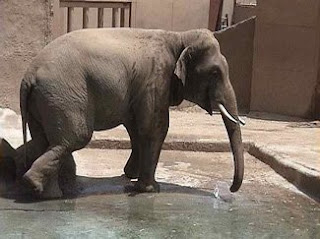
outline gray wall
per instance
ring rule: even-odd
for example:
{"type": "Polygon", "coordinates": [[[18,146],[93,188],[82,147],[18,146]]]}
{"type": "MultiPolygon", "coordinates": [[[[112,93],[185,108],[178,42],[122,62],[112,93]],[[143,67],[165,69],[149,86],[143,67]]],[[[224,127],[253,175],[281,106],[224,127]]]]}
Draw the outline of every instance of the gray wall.
{"type": "Polygon", "coordinates": [[[136,0],[134,5],[133,26],[140,28],[160,28],[168,30],[173,30],[180,31],[187,30],[195,28],[208,28],[209,8],[210,0],[196,0],[198,1],[190,0],[136,0]]]}
{"type": "Polygon", "coordinates": [[[236,23],[243,21],[251,17],[256,16],[256,6],[254,5],[241,5],[237,4],[235,7],[235,11],[233,17],[233,22],[236,23]]]}
{"type": "Polygon", "coordinates": [[[257,19],[255,41],[254,66],[252,87],[251,110],[271,112],[303,117],[314,117],[315,89],[319,72],[320,16],[320,0],[259,0],[257,8],[257,19]]]}
{"type": "Polygon", "coordinates": [[[224,30],[220,31],[214,34],[220,42],[221,52],[226,56],[229,66],[230,76],[231,82],[235,91],[239,108],[241,112],[246,112],[246,113],[250,111],[251,87],[252,75],[253,53],[253,46],[255,26],[255,18],[251,18],[251,19],[244,21],[224,30]]]}
{"type": "Polygon", "coordinates": [[[27,1],[15,0],[0,0],[0,73],[0,107],[9,107],[17,111],[19,110],[19,92],[20,82],[27,67],[32,59],[45,45],[51,39],[50,28],[50,6],[47,0],[31,0],[27,1]]]}

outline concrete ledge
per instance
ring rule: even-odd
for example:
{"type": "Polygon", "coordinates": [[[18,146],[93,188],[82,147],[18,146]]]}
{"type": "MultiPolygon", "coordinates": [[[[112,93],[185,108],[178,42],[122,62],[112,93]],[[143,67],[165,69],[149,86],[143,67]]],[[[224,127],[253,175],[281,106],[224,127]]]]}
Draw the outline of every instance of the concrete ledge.
{"type": "MultiPolygon", "coordinates": [[[[202,141],[204,142],[198,141],[165,141],[162,148],[164,150],[190,151],[213,152],[230,152],[229,142],[208,142],[202,141]]],[[[125,139],[126,140],[118,139],[102,139],[100,140],[92,140],[87,146],[87,148],[100,149],[131,149],[131,145],[129,140],[125,139]]],[[[244,142],[245,151],[248,151],[251,144],[250,142],[244,142]]]]}
{"type": "MultiPolygon", "coordinates": [[[[261,161],[267,164],[279,174],[302,191],[317,201],[320,201],[320,173],[315,170],[309,169],[296,163],[287,156],[277,154],[263,145],[259,145],[252,142],[244,142],[244,150],[261,161]]],[[[165,141],[162,148],[164,150],[190,151],[213,152],[230,152],[229,142],[225,142],[189,141],[169,140],[171,141],[165,141]]],[[[104,149],[131,149],[131,145],[129,139],[103,139],[99,140],[93,140],[88,144],[87,148],[104,149]]]]}
{"type": "Polygon", "coordinates": [[[279,174],[302,191],[317,201],[320,201],[320,173],[314,170],[309,169],[296,163],[291,159],[282,155],[278,155],[273,152],[265,147],[252,144],[249,149],[248,153],[257,158],[263,162],[267,164],[279,174]]]}

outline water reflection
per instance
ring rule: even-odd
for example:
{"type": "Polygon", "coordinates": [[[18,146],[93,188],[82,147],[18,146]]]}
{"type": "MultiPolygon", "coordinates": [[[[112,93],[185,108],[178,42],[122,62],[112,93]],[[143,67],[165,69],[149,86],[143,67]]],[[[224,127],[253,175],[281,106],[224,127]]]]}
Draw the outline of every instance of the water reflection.
{"type": "Polygon", "coordinates": [[[36,237],[46,238],[50,237],[57,238],[189,238],[280,238],[320,238],[320,205],[301,195],[286,191],[282,188],[262,185],[245,185],[239,193],[230,195],[227,190],[229,185],[221,181],[217,181],[215,191],[207,191],[173,184],[161,183],[161,194],[140,194],[132,196],[124,192],[125,186],[132,184],[122,176],[118,177],[100,178],[78,177],[78,196],[72,199],[20,202],[11,197],[0,198],[0,228],[5,238],[36,237]],[[260,188],[265,186],[265,193],[256,194],[256,188],[260,188]]]}

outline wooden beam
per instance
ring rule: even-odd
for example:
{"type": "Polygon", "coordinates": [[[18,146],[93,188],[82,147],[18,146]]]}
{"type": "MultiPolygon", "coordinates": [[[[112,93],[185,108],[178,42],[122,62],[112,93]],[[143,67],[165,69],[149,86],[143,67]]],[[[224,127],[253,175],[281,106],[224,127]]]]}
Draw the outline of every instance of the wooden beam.
{"type": "Polygon", "coordinates": [[[89,10],[89,8],[83,8],[83,28],[88,28],[89,18],[89,14],[88,16],[89,10]]]}
{"type": "Polygon", "coordinates": [[[98,28],[103,27],[104,8],[112,8],[112,27],[131,27],[132,1],[127,1],[123,0],[117,1],[108,1],[86,0],[59,0],[60,7],[68,7],[67,20],[67,32],[71,31],[72,25],[72,14],[75,7],[79,8],[83,8],[83,28],[88,28],[89,22],[89,8],[98,8],[98,28]]]}
{"type": "Polygon", "coordinates": [[[60,0],[60,7],[72,7],[91,8],[130,8],[131,4],[130,2],[110,2],[92,1],[69,1],[64,1],[60,0]]]}
{"type": "Polygon", "coordinates": [[[130,3],[134,0],[117,0],[119,1],[113,0],[60,0],[60,2],[104,2],[119,3],[119,2],[122,3],[130,3]]]}
{"type": "Polygon", "coordinates": [[[72,14],[74,10],[74,8],[72,7],[68,7],[67,16],[67,32],[70,32],[72,29],[72,14]]]}
{"type": "Polygon", "coordinates": [[[130,9],[126,8],[125,10],[124,8],[124,27],[130,27],[130,9]]]}
{"type": "Polygon", "coordinates": [[[131,27],[131,23],[132,19],[131,20],[132,14],[132,5],[130,2],[129,13],[129,27],[131,27]]]}
{"type": "Polygon", "coordinates": [[[104,17],[104,8],[98,8],[98,28],[103,28],[103,25],[104,21],[103,23],[104,17]]]}
{"type": "Polygon", "coordinates": [[[112,27],[118,27],[120,26],[119,19],[119,8],[113,8],[112,11],[112,27]]]}
{"type": "Polygon", "coordinates": [[[125,25],[125,10],[126,9],[122,8],[120,10],[120,27],[124,27],[125,25]]]}

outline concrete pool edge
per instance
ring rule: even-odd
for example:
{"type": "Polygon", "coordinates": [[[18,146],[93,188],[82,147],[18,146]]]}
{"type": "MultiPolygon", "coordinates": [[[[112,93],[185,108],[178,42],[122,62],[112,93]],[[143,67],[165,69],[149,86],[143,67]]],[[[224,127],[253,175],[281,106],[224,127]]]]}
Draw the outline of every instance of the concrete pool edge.
{"type": "MultiPolygon", "coordinates": [[[[288,155],[281,154],[281,155],[268,148],[267,146],[248,141],[244,141],[244,150],[253,156],[271,167],[276,172],[298,188],[300,190],[320,203],[320,172],[306,167],[295,162],[293,158],[288,155]]],[[[162,149],[165,150],[190,151],[197,152],[195,151],[204,152],[230,152],[229,142],[213,141],[190,141],[168,140],[164,142],[162,149]]],[[[102,139],[92,140],[86,148],[99,149],[130,149],[131,145],[129,139],[102,139]]]]}
{"type": "Polygon", "coordinates": [[[279,155],[269,149],[265,146],[252,143],[249,149],[248,153],[268,165],[276,172],[298,188],[300,190],[315,200],[320,202],[320,173],[317,171],[306,167],[299,164],[295,163],[294,159],[289,156],[285,155],[279,155]]]}

